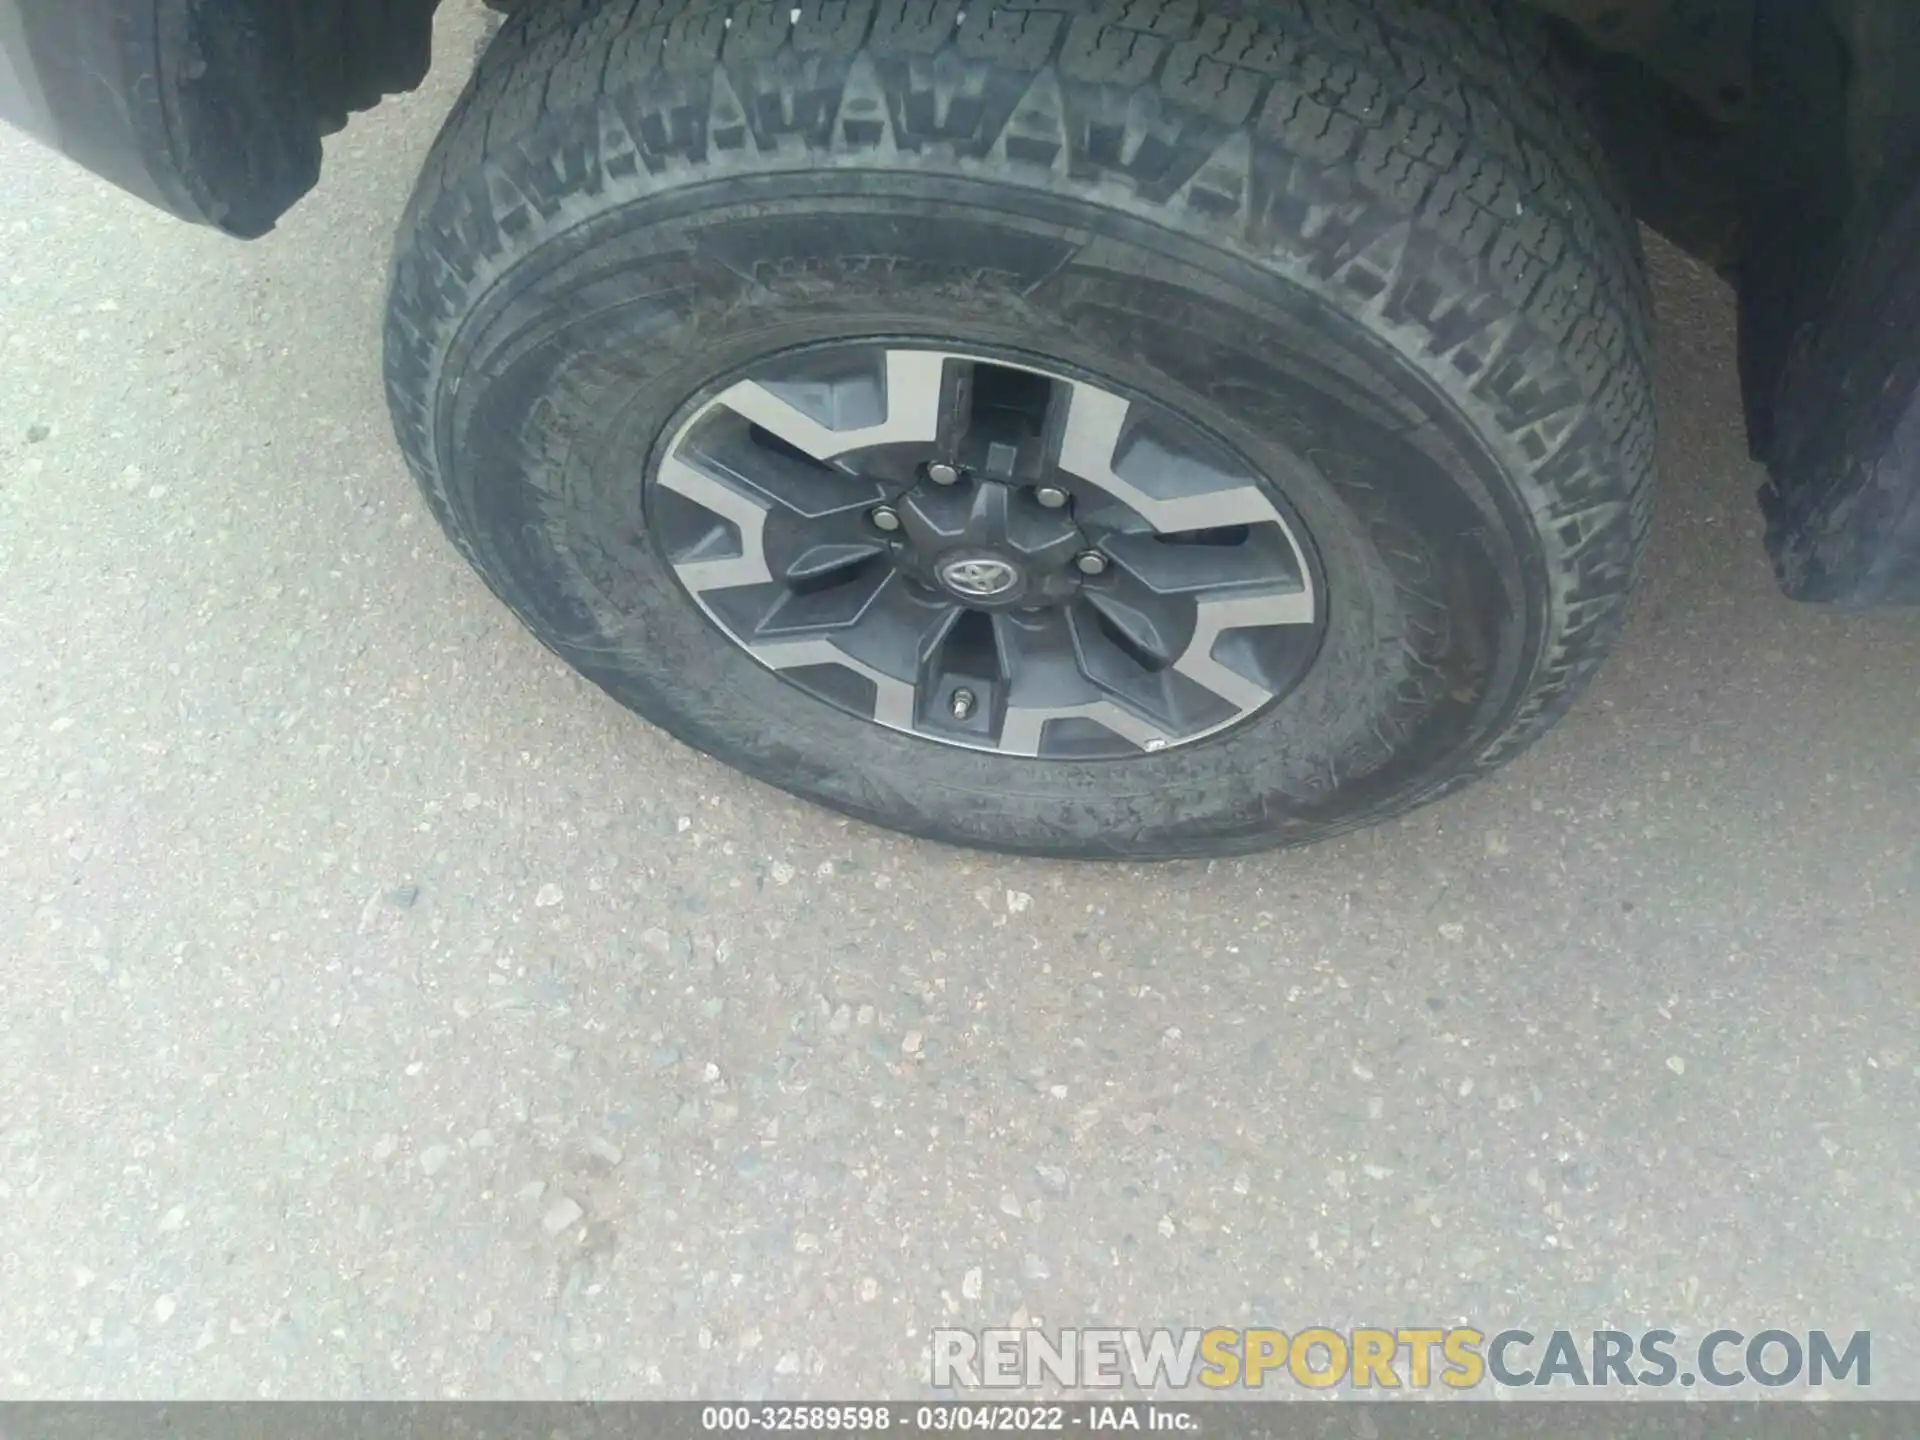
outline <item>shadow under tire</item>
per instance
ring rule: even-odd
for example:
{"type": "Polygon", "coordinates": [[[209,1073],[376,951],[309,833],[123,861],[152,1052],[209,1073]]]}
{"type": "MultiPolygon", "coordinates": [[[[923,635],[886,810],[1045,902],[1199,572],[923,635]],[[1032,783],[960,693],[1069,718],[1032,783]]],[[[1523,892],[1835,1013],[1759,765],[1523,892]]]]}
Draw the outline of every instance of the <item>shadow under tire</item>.
{"type": "Polygon", "coordinates": [[[687,743],[789,792],[917,836],[1035,855],[1147,858],[1231,853],[1310,842],[1423,804],[1510,758],[1559,719],[1617,639],[1651,515],[1653,429],[1646,292],[1636,231],[1532,14],[1481,0],[1297,0],[1245,10],[1164,0],[964,6],[944,0],[726,4],[707,0],[544,0],[509,19],[444,127],[400,228],[385,341],[395,430],[426,499],[455,545],[543,643],[625,705],[687,743]],[[862,625],[884,605],[933,625],[905,682],[862,625]]]}

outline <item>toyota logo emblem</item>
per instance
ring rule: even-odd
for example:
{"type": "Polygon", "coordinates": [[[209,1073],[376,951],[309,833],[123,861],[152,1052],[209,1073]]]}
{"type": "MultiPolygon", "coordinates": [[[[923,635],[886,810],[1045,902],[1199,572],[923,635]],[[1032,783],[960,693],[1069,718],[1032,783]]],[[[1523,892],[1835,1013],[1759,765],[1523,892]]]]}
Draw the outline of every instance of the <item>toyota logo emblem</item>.
{"type": "Polygon", "coordinates": [[[953,593],[970,598],[987,599],[1005,594],[1020,584],[1021,574],[1015,566],[1005,561],[989,557],[971,557],[949,561],[939,566],[938,577],[953,593]]]}

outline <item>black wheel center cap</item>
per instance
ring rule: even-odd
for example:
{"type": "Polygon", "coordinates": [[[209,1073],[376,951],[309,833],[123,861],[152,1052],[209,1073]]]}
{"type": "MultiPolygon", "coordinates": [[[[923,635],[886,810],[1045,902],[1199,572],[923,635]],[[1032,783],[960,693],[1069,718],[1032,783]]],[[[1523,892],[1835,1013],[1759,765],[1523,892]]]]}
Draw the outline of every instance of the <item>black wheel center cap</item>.
{"type": "Polygon", "coordinates": [[[1024,588],[1027,578],[1022,566],[1006,556],[988,551],[954,554],[941,560],[935,565],[935,574],[944,587],[961,600],[970,602],[996,600],[1010,597],[1024,588]]]}
{"type": "Polygon", "coordinates": [[[900,497],[896,509],[900,526],[891,546],[895,565],[913,579],[972,609],[1024,609],[1062,604],[1078,592],[1080,577],[1072,560],[1089,546],[1066,509],[1044,507],[1027,488],[968,477],[946,485],[923,483],[900,497]]]}

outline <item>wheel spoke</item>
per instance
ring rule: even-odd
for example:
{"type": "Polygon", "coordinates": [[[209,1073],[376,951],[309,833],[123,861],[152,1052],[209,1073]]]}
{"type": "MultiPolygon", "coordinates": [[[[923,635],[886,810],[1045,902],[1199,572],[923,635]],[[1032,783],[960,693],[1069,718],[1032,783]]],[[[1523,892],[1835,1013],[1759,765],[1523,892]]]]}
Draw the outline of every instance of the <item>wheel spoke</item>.
{"type": "Polygon", "coordinates": [[[1102,699],[1077,706],[1046,709],[1009,708],[1003,723],[998,748],[1008,754],[1035,757],[1042,755],[1049,727],[1057,722],[1088,721],[1130,742],[1141,751],[1157,751],[1175,742],[1175,737],[1115,702],[1102,699]]]}
{"type": "Polygon", "coordinates": [[[996,739],[1000,750],[1030,756],[1041,753],[1047,726],[1053,719],[1070,717],[1101,701],[1101,694],[1082,673],[1076,661],[1071,632],[1064,611],[1050,610],[1032,616],[994,615],[993,632],[1003,671],[1011,677],[996,739]]]}
{"type": "Polygon", "coordinates": [[[715,416],[715,422],[700,427],[677,451],[684,461],[744,493],[755,494],[798,517],[810,520],[870,506],[886,498],[886,490],[872,480],[759,440],[750,426],[726,416],[715,416]]]}
{"type": "Polygon", "coordinates": [[[1192,642],[1173,668],[1228,702],[1247,709],[1262,707],[1274,698],[1274,690],[1239,673],[1216,658],[1215,652],[1221,638],[1232,630],[1310,623],[1314,617],[1311,596],[1300,593],[1287,592],[1263,595],[1232,595],[1203,598],[1197,605],[1192,642]]]}
{"type": "Polygon", "coordinates": [[[925,634],[919,667],[919,711],[921,728],[957,741],[992,748],[992,737],[1007,697],[1007,677],[987,616],[954,605],[937,628],[925,634]]]}
{"type": "Polygon", "coordinates": [[[874,690],[872,720],[889,728],[912,731],[916,716],[915,687],[846,653],[832,640],[817,637],[779,641],[747,648],[757,661],[778,672],[818,666],[843,668],[870,682],[874,690]]]}
{"type": "Polygon", "coordinates": [[[1190,537],[1116,533],[1101,537],[1100,547],[1110,560],[1154,593],[1171,596],[1253,586],[1274,587],[1276,581],[1296,580],[1304,593],[1306,586],[1304,567],[1286,534],[1277,524],[1244,527],[1238,544],[1182,543],[1190,537]]]}
{"type": "Polygon", "coordinates": [[[1125,398],[1076,381],[1073,387],[1059,441],[1058,465],[1091,484],[1145,520],[1153,530],[1167,534],[1273,522],[1279,518],[1274,506],[1251,476],[1230,473],[1172,448],[1166,440],[1146,429],[1127,434],[1131,405],[1125,398]]]}
{"type": "Polygon", "coordinates": [[[885,552],[885,546],[875,541],[837,541],[810,545],[781,568],[781,578],[790,584],[803,584],[827,580],[837,573],[878,557],[885,552]]]}
{"type": "Polygon", "coordinates": [[[1002,674],[1010,677],[1014,701],[1027,708],[1077,704],[1096,697],[1075,662],[1073,639],[1064,610],[1049,609],[1030,614],[995,614],[992,618],[992,635],[1002,674]]]}
{"type": "Polygon", "coordinates": [[[716,616],[752,645],[768,640],[805,634],[846,631],[858,625],[881,598],[882,589],[895,578],[889,567],[872,564],[844,571],[840,583],[794,589],[780,582],[711,592],[708,601],[716,616]]]}
{"type": "Polygon", "coordinates": [[[682,583],[693,594],[738,586],[764,584],[772,579],[765,554],[765,532],[769,503],[764,499],[670,454],[663,459],[658,472],[658,484],[691,501],[732,525],[740,537],[737,555],[686,560],[674,567],[682,583]]]}
{"type": "Polygon", "coordinates": [[[1105,695],[1151,722],[1170,737],[1184,739],[1227,723],[1241,710],[1166,663],[1154,663],[1092,604],[1083,602],[1068,611],[1076,646],[1076,657],[1084,675],[1105,695]]]}
{"type": "Polygon", "coordinates": [[[935,441],[940,433],[942,382],[946,357],[931,351],[887,350],[876,397],[872,380],[744,380],[731,385],[716,402],[822,463],[850,451],[891,444],[935,441]]]}
{"type": "Polygon", "coordinates": [[[1054,609],[1032,617],[995,616],[995,635],[1001,649],[1004,668],[1014,677],[997,739],[999,748],[1006,753],[1034,756],[1044,754],[1056,722],[1088,721],[1144,750],[1163,748],[1176,738],[1166,728],[1107,695],[1083,670],[1068,613],[1054,609]]]}
{"type": "Polygon", "coordinates": [[[868,526],[865,515],[886,493],[872,482],[782,455],[759,452],[764,464],[752,465],[753,444],[737,431],[731,437],[699,436],[663,462],[658,483],[719,519],[739,537],[731,544],[724,529],[712,530],[678,553],[676,568],[685,586],[695,593],[762,584],[777,578],[806,586],[837,570],[883,553],[885,547],[868,526]]]}
{"type": "Polygon", "coordinates": [[[1156,670],[1169,668],[1183,651],[1191,623],[1191,605],[1170,601],[1123,577],[1116,577],[1117,583],[1088,587],[1083,593],[1084,602],[1105,619],[1144,668],[1156,670]]]}
{"type": "Polygon", "coordinates": [[[747,646],[756,659],[778,671],[817,666],[839,666],[867,680],[874,688],[874,720],[894,728],[913,730],[919,717],[920,682],[932,652],[936,651],[960,612],[957,606],[938,601],[930,603],[916,599],[899,575],[879,570],[879,578],[851,618],[839,624],[831,635],[780,635],[747,646]]]}
{"type": "Polygon", "coordinates": [[[953,602],[917,591],[906,579],[890,571],[883,571],[885,580],[855,623],[836,639],[842,651],[864,663],[883,670],[912,687],[920,685],[929,653],[941,640],[959,612],[953,602]]]}

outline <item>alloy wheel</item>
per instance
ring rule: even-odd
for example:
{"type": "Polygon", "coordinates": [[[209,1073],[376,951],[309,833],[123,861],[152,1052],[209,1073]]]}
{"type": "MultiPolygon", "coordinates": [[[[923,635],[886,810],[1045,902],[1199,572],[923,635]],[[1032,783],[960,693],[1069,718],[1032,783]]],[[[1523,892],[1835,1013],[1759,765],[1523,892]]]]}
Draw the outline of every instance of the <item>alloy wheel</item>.
{"type": "Polygon", "coordinates": [[[1124,759],[1191,743],[1241,723],[1289,691],[1313,661],[1326,614],[1300,524],[1246,460],[1168,407],[1080,377],[945,349],[854,343],[771,358],[692,405],[671,435],[647,484],[650,527],[681,585],[732,644],[798,687],[860,718],[934,741],[1017,757],[1124,759]]]}

